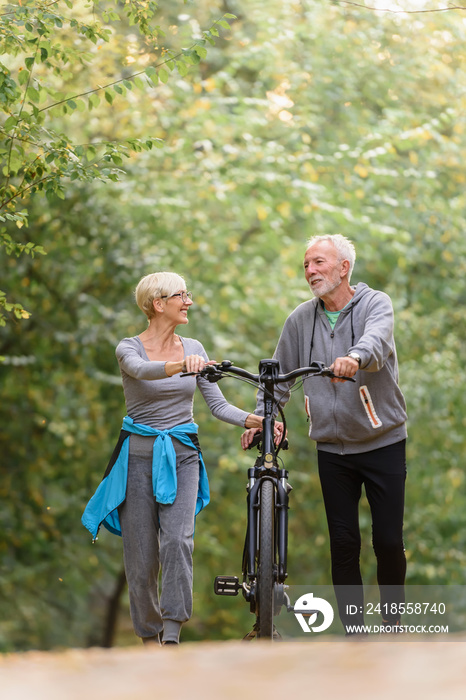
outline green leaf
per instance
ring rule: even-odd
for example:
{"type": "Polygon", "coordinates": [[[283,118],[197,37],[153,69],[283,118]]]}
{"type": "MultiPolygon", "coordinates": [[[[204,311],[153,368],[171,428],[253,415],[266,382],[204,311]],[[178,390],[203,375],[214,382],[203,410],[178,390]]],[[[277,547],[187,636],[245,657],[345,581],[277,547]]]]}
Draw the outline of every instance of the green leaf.
{"type": "Polygon", "coordinates": [[[90,95],[88,100],[90,108],[94,108],[98,107],[100,103],[100,99],[97,94],[94,93],[90,95]]]}
{"type": "Polygon", "coordinates": [[[158,75],[156,69],[152,66],[147,66],[149,67],[145,68],[145,73],[149,80],[156,84],[158,83],[158,75]]]}
{"type": "Polygon", "coordinates": [[[30,74],[31,73],[27,70],[23,70],[19,72],[18,77],[18,82],[20,85],[24,85],[28,81],[30,74]]]}
{"type": "Polygon", "coordinates": [[[169,73],[164,68],[160,68],[158,72],[158,76],[162,83],[166,84],[168,81],[169,77],[169,73]]]}
{"type": "Polygon", "coordinates": [[[9,116],[11,117],[8,117],[3,126],[4,130],[8,132],[11,129],[15,127],[18,122],[17,118],[13,116],[9,116]]]}
{"type": "Polygon", "coordinates": [[[106,90],[105,93],[105,99],[110,105],[113,103],[114,97],[112,93],[108,90],[106,90]]]}
{"type": "Polygon", "coordinates": [[[38,90],[32,86],[29,86],[26,91],[26,96],[32,101],[30,102],[39,103],[40,98],[40,94],[38,90]]]}
{"type": "Polygon", "coordinates": [[[189,71],[189,70],[185,62],[181,61],[176,61],[176,66],[181,77],[182,77],[186,76],[189,71]]]}
{"type": "Polygon", "coordinates": [[[207,50],[205,47],[198,45],[197,44],[194,48],[194,50],[202,60],[204,58],[207,56],[207,50]]]}
{"type": "Polygon", "coordinates": [[[210,45],[215,46],[215,40],[212,38],[211,33],[208,29],[207,31],[203,32],[203,35],[210,45]]]}

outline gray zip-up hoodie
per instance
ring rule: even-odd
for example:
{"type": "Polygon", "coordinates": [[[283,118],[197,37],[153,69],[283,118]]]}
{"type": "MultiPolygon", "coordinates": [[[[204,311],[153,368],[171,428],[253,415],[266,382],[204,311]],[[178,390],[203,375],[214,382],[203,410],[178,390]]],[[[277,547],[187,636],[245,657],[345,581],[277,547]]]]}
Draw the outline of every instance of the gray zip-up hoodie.
{"type": "MultiPolygon", "coordinates": [[[[365,452],[395,443],[406,438],[406,404],[398,383],[398,366],[393,332],[394,316],[390,298],[385,293],[373,290],[363,283],[358,283],[352,301],[341,311],[334,329],[332,330],[321,301],[315,298],[299,305],[286,320],[274,355],[279,360],[281,373],[287,373],[297,368],[307,366],[315,359],[329,367],[335,359],[353,351],[361,356],[360,370],[355,375],[355,382],[335,383],[324,377],[306,378],[303,385],[306,411],[309,419],[309,436],[317,442],[317,449],[340,454],[365,452]]],[[[284,405],[288,401],[291,387],[281,385],[278,391],[283,393],[280,403],[284,405]]],[[[262,413],[262,402],[259,396],[257,413],[262,413]]]]}

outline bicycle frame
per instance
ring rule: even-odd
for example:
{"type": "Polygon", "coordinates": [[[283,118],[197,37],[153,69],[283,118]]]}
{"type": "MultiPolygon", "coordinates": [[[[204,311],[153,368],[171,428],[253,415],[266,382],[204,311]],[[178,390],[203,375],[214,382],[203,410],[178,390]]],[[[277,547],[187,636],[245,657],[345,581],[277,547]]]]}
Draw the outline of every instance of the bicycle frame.
{"type": "MultiPolygon", "coordinates": [[[[288,483],[288,470],[279,467],[277,455],[285,440],[285,430],[279,447],[274,445],[274,416],[276,405],[274,390],[279,383],[291,382],[295,379],[307,375],[335,377],[334,372],[319,362],[313,362],[310,367],[297,369],[285,375],[279,375],[279,361],[271,359],[259,362],[259,374],[255,375],[234,366],[228,361],[206,367],[199,373],[213,383],[230,374],[258,384],[264,395],[264,414],[261,438],[261,453],[252,468],[248,469],[247,526],[242,567],[243,581],[241,585],[236,576],[216,576],[214,590],[217,595],[236,596],[240,591],[249,603],[251,612],[257,615],[253,631],[244,638],[251,639],[256,636],[271,639],[276,635],[272,619],[286,602],[288,611],[293,610],[285,593],[287,573],[288,524],[289,494],[291,487],[288,483]],[[262,554],[265,549],[268,556],[262,554]]],[[[284,413],[279,409],[281,414],[285,425],[284,413]]],[[[355,380],[346,377],[337,377],[341,379],[355,380]]]]}
{"type": "MultiPolygon", "coordinates": [[[[274,360],[262,360],[259,366],[259,372],[260,382],[264,389],[264,412],[261,455],[257,459],[254,467],[248,470],[248,478],[247,517],[248,521],[243,562],[243,576],[249,584],[253,583],[256,577],[258,531],[257,510],[258,512],[261,485],[264,478],[269,480],[273,483],[276,515],[274,538],[274,548],[276,569],[275,574],[276,583],[284,583],[287,576],[287,550],[289,486],[287,481],[288,473],[285,469],[279,469],[274,442],[274,420],[273,416],[274,388],[278,376],[279,362],[274,360]]],[[[243,588],[243,594],[248,601],[251,597],[243,588]]]]}

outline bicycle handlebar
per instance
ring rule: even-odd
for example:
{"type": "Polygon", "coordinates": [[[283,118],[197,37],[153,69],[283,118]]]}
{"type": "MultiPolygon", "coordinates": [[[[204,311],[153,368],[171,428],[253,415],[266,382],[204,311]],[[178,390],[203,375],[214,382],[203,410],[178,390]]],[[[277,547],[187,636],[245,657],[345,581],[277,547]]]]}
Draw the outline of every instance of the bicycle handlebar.
{"type": "MultiPolygon", "coordinates": [[[[231,361],[225,361],[207,365],[198,372],[182,373],[181,376],[189,376],[198,375],[213,383],[217,382],[225,376],[234,375],[247,381],[256,384],[263,389],[266,395],[273,400],[273,387],[281,383],[290,382],[295,379],[307,375],[334,378],[355,382],[353,378],[335,375],[333,371],[321,362],[315,361],[308,367],[298,368],[285,374],[278,374],[278,362],[274,360],[262,360],[259,365],[260,373],[254,374],[240,367],[235,367],[231,361]]],[[[276,450],[276,455],[281,448],[288,449],[288,443],[286,436],[286,426],[285,417],[279,403],[277,403],[283,422],[284,429],[281,441],[276,450]]],[[[262,440],[257,434],[250,445],[249,449],[262,440]]],[[[271,434],[269,434],[267,440],[272,440],[271,434]]]]}
{"type": "MultiPolygon", "coordinates": [[[[227,360],[211,365],[206,365],[199,373],[185,373],[180,376],[190,376],[197,374],[212,383],[219,381],[222,378],[229,374],[238,376],[256,383],[260,385],[262,374],[254,374],[242,368],[234,366],[232,362],[227,360]]],[[[274,385],[287,382],[307,374],[314,376],[322,376],[341,379],[354,382],[355,378],[335,375],[333,371],[321,362],[315,361],[310,366],[297,369],[285,374],[278,374],[271,379],[274,385]]]]}

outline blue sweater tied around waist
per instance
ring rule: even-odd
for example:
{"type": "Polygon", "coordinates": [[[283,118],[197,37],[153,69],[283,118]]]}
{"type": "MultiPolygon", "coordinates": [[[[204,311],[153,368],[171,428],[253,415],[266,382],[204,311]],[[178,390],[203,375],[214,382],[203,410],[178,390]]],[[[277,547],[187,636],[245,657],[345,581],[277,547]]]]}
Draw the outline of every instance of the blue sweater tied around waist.
{"type": "Polygon", "coordinates": [[[118,508],[126,498],[129,452],[129,439],[131,433],[156,438],[153,445],[152,472],[153,495],[156,501],[161,504],[173,504],[177,493],[176,452],[171,438],[175,438],[185,445],[194,447],[199,453],[199,486],[195,514],[197,515],[210,501],[209,487],[206,469],[197,439],[198,426],[194,423],[181,424],[167,430],[158,430],[142,424],[135,423],[130,417],[126,416],[123,421],[120,437],[104,476],[97,489],[85,508],[81,522],[90,531],[95,541],[101,525],[114,534],[121,536],[121,530],[118,512],[118,508]]]}

